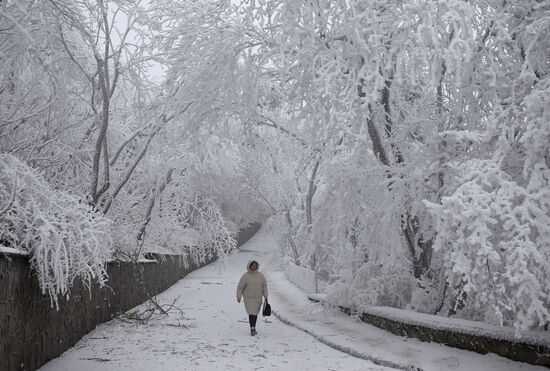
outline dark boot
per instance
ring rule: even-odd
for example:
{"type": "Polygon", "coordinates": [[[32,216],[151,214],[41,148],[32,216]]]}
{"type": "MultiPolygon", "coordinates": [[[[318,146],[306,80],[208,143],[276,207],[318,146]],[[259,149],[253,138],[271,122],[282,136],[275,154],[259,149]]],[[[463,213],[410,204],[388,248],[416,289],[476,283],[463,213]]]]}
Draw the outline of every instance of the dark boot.
{"type": "Polygon", "coordinates": [[[249,322],[251,331],[251,335],[254,336],[257,334],[255,327],[257,319],[257,316],[255,315],[249,315],[249,322]]]}

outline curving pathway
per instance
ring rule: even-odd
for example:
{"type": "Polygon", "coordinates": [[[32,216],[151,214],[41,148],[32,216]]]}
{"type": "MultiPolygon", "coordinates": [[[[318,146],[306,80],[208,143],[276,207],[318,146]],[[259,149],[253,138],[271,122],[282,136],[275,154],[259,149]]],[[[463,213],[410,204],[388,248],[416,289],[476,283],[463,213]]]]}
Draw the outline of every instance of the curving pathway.
{"type": "MultiPolygon", "coordinates": [[[[392,370],[338,351],[325,345],[309,335],[283,323],[272,316],[269,320],[259,319],[257,326],[258,335],[252,338],[249,333],[247,317],[242,304],[236,304],[235,291],[237,281],[245,270],[246,262],[253,258],[260,261],[260,269],[269,270],[271,263],[269,244],[262,243],[261,232],[241,247],[240,252],[228,258],[225,264],[217,262],[192,273],[158,296],[160,303],[169,303],[179,297],[177,304],[184,313],[171,312],[169,316],[155,319],[146,324],[140,324],[117,319],[101,325],[83,338],[71,349],[42,367],[41,371],[151,370],[357,370],[392,370]]],[[[277,307],[276,298],[272,298],[273,308],[277,307]]]]}

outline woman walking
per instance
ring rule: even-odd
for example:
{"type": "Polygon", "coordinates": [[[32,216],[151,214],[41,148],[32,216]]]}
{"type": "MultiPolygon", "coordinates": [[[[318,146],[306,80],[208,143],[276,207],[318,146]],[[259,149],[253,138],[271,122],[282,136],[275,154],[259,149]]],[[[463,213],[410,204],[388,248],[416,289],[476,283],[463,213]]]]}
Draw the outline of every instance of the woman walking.
{"type": "Polygon", "coordinates": [[[245,308],[249,316],[250,330],[252,336],[256,335],[256,324],[257,318],[262,302],[262,295],[267,301],[268,293],[266,280],[263,274],[259,272],[259,265],[257,261],[253,260],[248,262],[247,267],[247,272],[243,274],[237,287],[237,301],[239,304],[244,296],[244,302],[245,308]]]}

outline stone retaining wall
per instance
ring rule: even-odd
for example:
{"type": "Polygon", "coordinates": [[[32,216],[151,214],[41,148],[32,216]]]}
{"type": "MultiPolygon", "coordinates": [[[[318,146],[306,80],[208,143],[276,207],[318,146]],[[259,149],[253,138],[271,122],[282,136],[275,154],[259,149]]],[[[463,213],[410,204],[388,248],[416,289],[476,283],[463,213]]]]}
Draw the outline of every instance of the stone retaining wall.
{"type": "MultiPolygon", "coordinates": [[[[517,361],[548,367],[550,367],[550,346],[546,343],[537,344],[531,341],[524,341],[520,338],[516,339],[498,339],[481,334],[474,334],[465,332],[458,329],[452,330],[438,328],[434,326],[407,323],[393,318],[388,318],[384,316],[371,313],[358,313],[346,307],[338,306],[339,310],[348,315],[357,315],[362,321],[390,332],[396,335],[419,339],[426,342],[436,342],[453,347],[483,354],[492,353],[517,361]]],[[[315,302],[323,302],[320,299],[312,296],[308,299],[315,302]]]]}
{"type": "Polygon", "coordinates": [[[483,354],[492,353],[517,361],[543,366],[550,367],[550,348],[543,344],[533,344],[519,340],[513,341],[505,339],[496,339],[486,336],[435,328],[413,324],[405,323],[399,321],[368,313],[362,313],[358,316],[362,321],[383,329],[397,335],[416,338],[422,341],[431,342],[436,342],[457,348],[472,351],[483,354]]]}
{"type": "MultiPolygon", "coordinates": [[[[158,262],[144,262],[136,264],[129,262],[112,262],[107,264],[108,286],[101,288],[95,283],[89,290],[79,282],[72,288],[69,299],[60,298],[58,311],[52,308],[50,299],[42,294],[37,280],[30,268],[28,257],[18,255],[0,254],[0,371],[35,370],[49,360],[57,357],[73,345],[84,335],[95,328],[99,324],[110,320],[119,314],[142,303],[152,296],[162,292],[192,271],[211,262],[213,259],[199,263],[190,261],[186,269],[180,256],[161,256],[149,255],[148,258],[157,258],[158,262]]],[[[257,223],[238,233],[237,240],[239,245],[247,241],[260,227],[257,223]]]]}
{"type": "Polygon", "coordinates": [[[257,222],[256,223],[252,223],[245,228],[241,229],[236,236],[237,244],[239,246],[245,243],[256,234],[259,229],[261,228],[262,224],[257,222]]]}

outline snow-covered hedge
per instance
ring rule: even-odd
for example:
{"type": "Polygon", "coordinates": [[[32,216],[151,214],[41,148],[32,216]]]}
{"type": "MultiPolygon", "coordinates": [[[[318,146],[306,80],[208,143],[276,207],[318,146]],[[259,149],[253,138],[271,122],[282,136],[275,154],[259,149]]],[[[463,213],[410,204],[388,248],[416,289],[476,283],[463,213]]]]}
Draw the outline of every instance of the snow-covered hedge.
{"type": "Polygon", "coordinates": [[[105,262],[111,256],[112,246],[110,235],[111,222],[88,205],[84,200],[66,192],[52,189],[38,172],[11,155],[0,154],[0,240],[3,244],[30,254],[30,262],[37,275],[43,293],[49,295],[53,303],[57,306],[58,296],[67,294],[73,282],[78,279],[88,286],[94,279],[102,285],[106,282],[105,262]]]}

